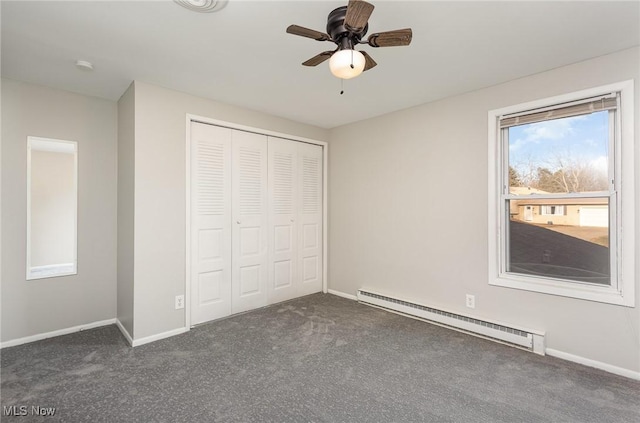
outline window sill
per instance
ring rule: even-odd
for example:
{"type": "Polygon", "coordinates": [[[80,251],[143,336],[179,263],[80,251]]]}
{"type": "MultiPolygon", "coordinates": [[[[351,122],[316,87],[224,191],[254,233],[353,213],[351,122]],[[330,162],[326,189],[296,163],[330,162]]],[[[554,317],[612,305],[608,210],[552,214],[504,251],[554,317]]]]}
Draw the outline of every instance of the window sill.
{"type": "Polygon", "coordinates": [[[559,280],[536,278],[513,274],[504,274],[489,281],[489,285],[523,290],[565,297],[630,307],[635,307],[634,297],[630,295],[624,296],[621,292],[610,286],[599,286],[591,284],[576,282],[565,282],[559,280]]]}

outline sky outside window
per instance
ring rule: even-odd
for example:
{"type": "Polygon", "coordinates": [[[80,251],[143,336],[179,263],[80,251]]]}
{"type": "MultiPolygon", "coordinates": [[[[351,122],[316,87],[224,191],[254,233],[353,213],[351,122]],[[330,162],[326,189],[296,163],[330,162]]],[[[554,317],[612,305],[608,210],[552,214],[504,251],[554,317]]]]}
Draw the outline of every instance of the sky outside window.
{"type": "Polygon", "coordinates": [[[607,190],[606,184],[608,171],[609,125],[608,110],[590,114],[533,123],[509,128],[509,166],[516,171],[518,182],[514,185],[535,187],[550,192],[581,192],[607,190]],[[573,175],[576,184],[563,187],[559,185],[554,188],[545,183],[545,177],[551,175],[557,179],[562,175],[573,175]]]}

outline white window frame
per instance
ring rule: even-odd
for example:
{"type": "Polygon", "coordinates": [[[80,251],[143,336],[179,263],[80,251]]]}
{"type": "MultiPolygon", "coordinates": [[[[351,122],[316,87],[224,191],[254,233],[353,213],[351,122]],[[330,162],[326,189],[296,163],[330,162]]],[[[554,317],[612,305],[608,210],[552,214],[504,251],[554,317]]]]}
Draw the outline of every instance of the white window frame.
{"type": "MultiPolygon", "coordinates": [[[[634,125],[634,80],[620,82],[489,111],[488,116],[488,190],[489,208],[488,212],[489,258],[489,285],[518,289],[631,307],[635,307],[635,222],[634,125]],[[504,191],[503,174],[507,162],[499,124],[500,117],[530,110],[534,110],[609,94],[615,92],[620,93],[620,102],[616,115],[614,142],[614,148],[610,152],[613,156],[614,169],[610,170],[614,186],[610,200],[610,208],[611,220],[615,219],[610,237],[612,251],[611,272],[611,285],[607,286],[506,272],[506,233],[509,214],[504,205],[504,191]]],[[[576,196],[589,196],[584,193],[576,196]]]]}

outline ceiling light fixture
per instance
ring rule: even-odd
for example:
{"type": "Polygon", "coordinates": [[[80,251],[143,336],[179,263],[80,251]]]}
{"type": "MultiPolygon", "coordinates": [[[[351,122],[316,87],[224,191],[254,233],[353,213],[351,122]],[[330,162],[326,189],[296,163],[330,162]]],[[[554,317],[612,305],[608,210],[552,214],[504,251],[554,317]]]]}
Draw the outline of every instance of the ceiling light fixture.
{"type": "Polygon", "coordinates": [[[205,13],[210,13],[218,11],[225,7],[229,0],[172,0],[177,4],[188,9],[196,12],[205,13]]]}
{"type": "Polygon", "coordinates": [[[287,33],[320,41],[329,41],[337,45],[337,49],[322,52],[302,63],[302,65],[312,67],[329,60],[330,69],[333,75],[341,79],[350,79],[358,76],[364,71],[374,68],[377,64],[373,58],[365,51],[356,51],[355,47],[361,44],[367,44],[372,48],[402,46],[408,46],[412,39],[412,30],[408,28],[398,30],[374,33],[365,39],[369,26],[368,21],[374,9],[373,5],[363,0],[349,0],[348,5],[337,8],[330,12],[327,19],[326,33],[297,25],[291,25],[285,29],[287,33]]]}
{"type": "Polygon", "coordinates": [[[332,55],[329,61],[329,66],[332,74],[338,78],[345,79],[350,79],[358,76],[363,72],[365,65],[365,57],[361,52],[351,49],[344,49],[336,52],[332,55]]]}

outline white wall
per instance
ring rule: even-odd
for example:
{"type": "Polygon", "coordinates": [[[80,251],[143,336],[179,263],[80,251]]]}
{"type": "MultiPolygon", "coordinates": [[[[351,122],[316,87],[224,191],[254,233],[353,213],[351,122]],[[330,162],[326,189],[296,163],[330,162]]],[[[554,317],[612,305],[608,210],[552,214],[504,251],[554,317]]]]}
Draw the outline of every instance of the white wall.
{"type": "Polygon", "coordinates": [[[2,264],[1,298],[2,342],[112,318],[116,312],[116,124],[116,103],[11,80],[3,79],[1,96],[2,106],[2,264]],[[78,141],[78,183],[79,187],[78,218],[78,275],[27,281],[25,276],[26,262],[26,147],[28,135],[78,141]]]}
{"type": "MultiPolygon", "coordinates": [[[[640,299],[636,299],[636,309],[492,286],[488,285],[487,219],[488,213],[487,112],[493,109],[624,80],[635,79],[636,135],[636,163],[640,163],[640,149],[638,145],[640,98],[640,49],[635,48],[473,92],[334,129],[331,133],[329,167],[329,288],[351,294],[364,287],[454,311],[546,331],[547,347],[635,372],[640,371],[640,299]],[[466,293],[476,295],[476,310],[464,307],[466,293]]],[[[636,233],[636,257],[640,256],[640,233],[636,233]]],[[[636,172],[636,190],[640,187],[640,172],[636,172]]],[[[636,194],[636,211],[640,196],[636,194]]]]}
{"type": "Polygon", "coordinates": [[[328,131],[265,114],[220,103],[136,81],[135,86],[135,144],[134,283],[134,332],[136,340],[142,338],[181,328],[185,325],[185,310],[174,310],[174,297],[185,292],[186,182],[186,113],[193,114],[267,130],[324,141],[328,139],[328,131]]]}
{"type": "Polygon", "coordinates": [[[134,276],[134,174],[135,164],[134,149],[135,127],[134,105],[135,99],[134,85],[133,82],[118,101],[118,153],[117,212],[117,219],[118,223],[117,234],[117,318],[128,333],[133,338],[134,276]]]}

